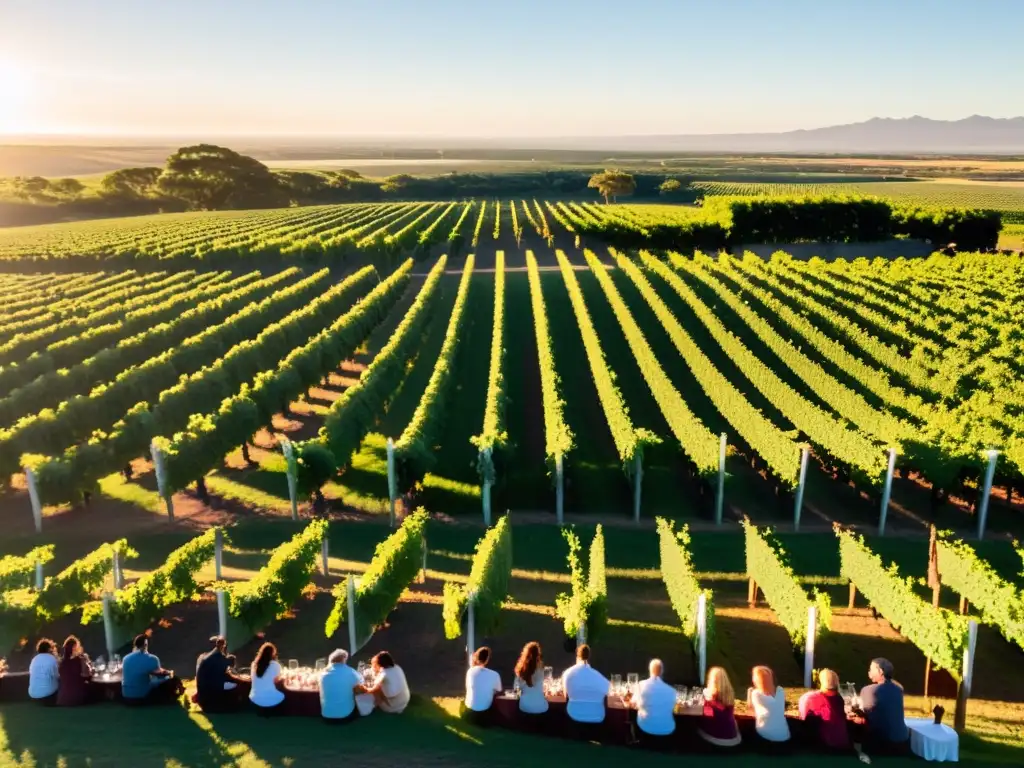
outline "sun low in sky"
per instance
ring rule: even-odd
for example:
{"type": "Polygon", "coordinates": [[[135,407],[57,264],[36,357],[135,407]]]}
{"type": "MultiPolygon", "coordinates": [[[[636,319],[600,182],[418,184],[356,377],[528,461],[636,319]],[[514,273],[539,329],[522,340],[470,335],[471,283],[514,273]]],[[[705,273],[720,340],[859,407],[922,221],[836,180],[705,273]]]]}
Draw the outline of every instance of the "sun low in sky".
{"type": "Polygon", "coordinates": [[[0,0],[0,133],[37,132],[153,136],[331,135],[336,136],[552,137],[779,131],[917,114],[952,120],[976,113],[1002,118],[1024,113],[1018,81],[1024,4],[1021,0],[637,0],[520,0],[514,4],[459,0],[216,0],[178,0],[168,3],[0,0]]]}

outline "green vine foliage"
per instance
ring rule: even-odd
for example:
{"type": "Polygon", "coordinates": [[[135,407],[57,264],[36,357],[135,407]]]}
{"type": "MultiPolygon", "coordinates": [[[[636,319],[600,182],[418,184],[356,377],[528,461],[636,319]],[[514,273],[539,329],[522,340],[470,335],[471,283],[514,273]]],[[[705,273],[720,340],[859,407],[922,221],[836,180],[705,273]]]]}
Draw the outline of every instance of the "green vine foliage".
{"type": "MultiPolygon", "coordinates": [[[[162,566],[144,576],[126,588],[116,592],[112,607],[113,621],[128,635],[140,632],[159,619],[168,606],[195,599],[202,590],[194,577],[215,555],[217,528],[212,528],[172,552],[162,566]]],[[[92,603],[83,612],[83,624],[102,619],[102,604],[92,603]]],[[[223,542],[228,540],[222,530],[223,542]]]]}
{"type": "Polygon", "coordinates": [[[446,638],[451,640],[459,637],[462,632],[462,624],[470,595],[475,593],[474,608],[474,621],[480,636],[492,634],[499,626],[502,609],[508,596],[508,590],[512,568],[512,532],[508,516],[504,515],[477,543],[469,579],[465,586],[447,582],[444,587],[443,615],[446,638]]]}
{"type": "Polygon", "coordinates": [[[254,635],[287,612],[298,599],[309,584],[320,554],[322,542],[328,532],[328,521],[319,519],[310,522],[304,530],[274,550],[268,563],[249,581],[227,585],[226,589],[229,599],[229,614],[254,635]]]}
{"type": "MultiPolygon", "coordinates": [[[[376,627],[382,625],[398,603],[402,594],[421,569],[428,515],[424,509],[420,508],[405,518],[399,529],[376,547],[374,557],[359,581],[356,591],[356,606],[357,638],[360,643],[365,642],[376,627]]],[[[347,620],[347,586],[349,577],[334,589],[335,604],[326,622],[325,633],[328,638],[333,637],[342,623],[347,620]]]]}
{"type": "Polygon", "coordinates": [[[36,596],[34,605],[37,618],[41,621],[52,621],[67,615],[89,602],[113,572],[114,556],[116,552],[122,564],[128,559],[137,557],[138,553],[129,547],[125,538],[112,543],[105,543],[89,554],[73,563],[54,577],[46,581],[44,587],[36,596]]]}
{"type": "Polygon", "coordinates": [[[477,467],[482,483],[494,483],[497,475],[493,452],[504,448],[508,437],[505,425],[505,406],[504,357],[505,261],[504,251],[498,250],[495,257],[495,293],[493,327],[490,355],[490,363],[487,396],[482,433],[471,438],[471,442],[479,451],[477,467]]]}
{"type": "Polygon", "coordinates": [[[697,630],[697,615],[699,595],[704,594],[706,598],[708,647],[712,647],[714,635],[714,605],[712,592],[701,588],[692,564],[690,553],[690,537],[688,526],[684,526],[677,532],[670,521],[659,517],[655,520],[659,537],[660,567],[662,577],[672,605],[682,625],[683,633],[695,647],[698,641],[697,630]]]}
{"type": "Polygon", "coordinates": [[[1024,592],[998,575],[988,563],[980,558],[972,547],[964,542],[955,540],[950,532],[942,532],[937,540],[938,564],[941,582],[968,599],[981,613],[984,621],[997,627],[1008,641],[1024,649],[1024,592]]]}
{"type": "Polygon", "coordinates": [[[9,556],[0,558],[0,601],[4,592],[15,589],[24,589],[33,586],[35,582],[35,569],[37,564],[45,564],[53,560],[54,552],[54,545],[48,545],[35,548],[23,556],[9,556]]]}
{"type": "Polygon", "coordinates": [[[880,557],[873,552],[859,535],[837,528],[836,533],[839,540],[842,577],[849,579],[879,613],[939,667],[945,669],[959,682],[961,678],[963,657],[967,646],[968,620],[946,609],[937,609],[916,594],[913,580],[901,577],[895,564],[886,569],[880,557]]]}
{"type": "Polygon", "coordinates": [[[566,635],[573,638],[577,636],[581,627],[586,627],[586,641],[593,644],[607,624],[607,597],[605,585],[604,540],[602,527],[598,525],[591,546],[590,572],[588,577],[580,557],[582,546],[578,535],[571,529],[562,530],[568,546],[567,560],[570,572],[571,592],[557,595],[556,602],[556,615],[562,619],[566,635]]]}
{"type": "Polygon", "coordinates": [[[810,598],[799,582],[788,561],[787,555],[770,528],[758,529],[756,525],[744,520],[747,577],[754,580],[764,594],[766,599],[789,634],[794,647],[802,647],[806,641],[808,610],[812,605],[818,606],[817,638],[829,630],[831,619],[831,604],[828,596],[814,589],[810,598]]]}

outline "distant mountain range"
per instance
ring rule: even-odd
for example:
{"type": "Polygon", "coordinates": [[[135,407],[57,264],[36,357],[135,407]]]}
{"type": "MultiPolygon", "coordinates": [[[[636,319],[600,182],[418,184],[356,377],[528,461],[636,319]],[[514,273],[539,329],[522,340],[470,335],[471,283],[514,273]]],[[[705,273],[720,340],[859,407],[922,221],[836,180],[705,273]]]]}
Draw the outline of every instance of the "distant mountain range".
{"type": "Polygon", "coordinates": [[[964,119],[952,121],[935,120],[919,116],[907,118],[874,118],[859,123],[777,133],[693,134],[569,139],[557,139],[557,147],[614,149],[624,151],[755,152],[816,153],[1024,153],[1024,117],[998,118],[974,115],[964,119]]]}

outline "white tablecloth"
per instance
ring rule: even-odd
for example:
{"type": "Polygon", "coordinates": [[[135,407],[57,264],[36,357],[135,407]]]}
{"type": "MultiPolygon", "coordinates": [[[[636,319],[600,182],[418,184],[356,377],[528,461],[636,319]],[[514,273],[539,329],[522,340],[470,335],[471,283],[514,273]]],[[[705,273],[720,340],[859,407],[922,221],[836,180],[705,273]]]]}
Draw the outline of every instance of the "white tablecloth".
{"type": "Polygon", "coordinates": [[[951,762],[958,762],[958,735],[954,729],[944,724],[936,725],[932,718],[906,718],[905,722],[910,731],[911,749],[914,754],[928,761],[951,762]]]}

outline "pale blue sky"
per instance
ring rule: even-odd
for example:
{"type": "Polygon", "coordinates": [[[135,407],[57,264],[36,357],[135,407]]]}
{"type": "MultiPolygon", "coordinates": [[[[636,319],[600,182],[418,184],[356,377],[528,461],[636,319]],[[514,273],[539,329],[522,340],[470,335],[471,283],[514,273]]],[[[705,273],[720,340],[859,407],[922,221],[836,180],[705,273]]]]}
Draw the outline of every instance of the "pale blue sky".
{"type": "Polygon", "coordinates": [[[189,134],[541,136],[773,131],[858,121],[872,116],[958,118],[977,113],[1000,117],[1024,114],[1024,91],[1021,87],[1024,0],[715,0],[512,0],[247,0],[0,0],[0,131],[189,134]]]}

